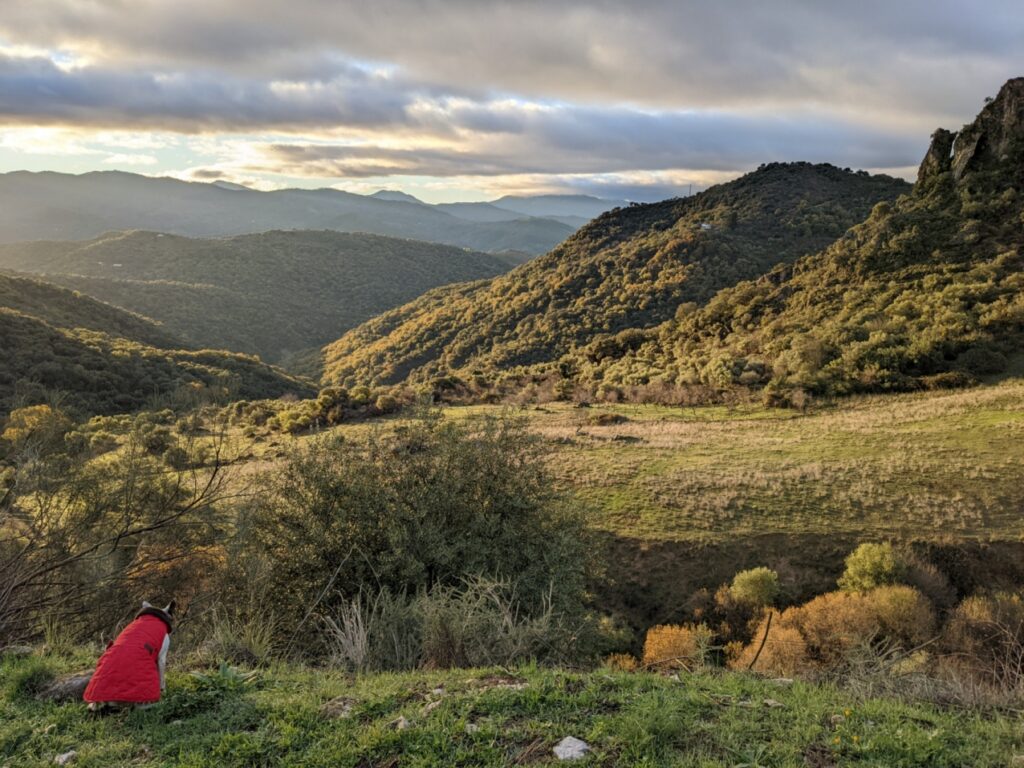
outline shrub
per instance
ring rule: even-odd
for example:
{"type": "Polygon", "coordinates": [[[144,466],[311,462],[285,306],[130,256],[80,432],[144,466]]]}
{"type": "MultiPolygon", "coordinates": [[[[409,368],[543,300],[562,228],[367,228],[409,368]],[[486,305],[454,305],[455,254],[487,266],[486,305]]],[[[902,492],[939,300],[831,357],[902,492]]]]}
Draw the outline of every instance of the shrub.
{"type": "Polygon", "coordinates": [[[651,628],[646,635],[643,652],[643,663],[645,667],[674,668],[685,668],[690,669],[704,664],[709,654],[713,637],[712,631],[705,624],[689,625],[662,625],[651,628]]]}
{"type": "MultiPolygon", "coordinates": [[[[833,668],[846,661],[856,649],[875,643],[892,648],[908,649],[934,638],[937,615],[926,597],[912,587],[896,585],[882,587],[866,592],[833,592],[822,595],[803,605],[785,610],[772,623],[755,668],[760,671],[789,675],[833,668]]],[[[736,655],[730,666],[743,669],[755,659],[767,626],[767,617],[754,632],[751,642],[736,655]]]]}
{"type": "Polygon", "coordinates": [[[1020,594],[999,593],[989,596],[974,596],[966,598],[955,609],[944,630],[943,643],[948,651],[955,653],[963,665],[991,681],[1012,689],[1024,685],[1024,600],[1020,594]]]}
{"type": "Polygon", "coordinates": [[[751,669],[755,671],[784,676],[792,676],[807,672],[809,668],[807,645],[799,631],[795,627],[772,625],[762,648],[761,643],[766,627],[766,618],[754,633],[754,640],[740,651],[730,662],[729,666],[734,669],[751,669]]]}
{"type": "Polygon", "coordinates": [[[875,589],[868,594],[868,605],[877,622],[880,635],[904,649],[908,649],[924,643],[935,637],[937,619],[934,609],[926,597],[919,591],[909,586],[901,585],[894,585],[875,589]]]}
{"type": "Polygon", "coordinates": [[[375,406],[378,411],[383,414],[387,414],[395,412],[398,408],[398,402],[396,398],[390,395],[385,394],[379,396],[376,400],[375,406]]]}
{"type": "Polygon", "coordinates": [[[341,605],[335,615],[324,618],[323,623],[332,663],[355,671],[406,670],[419,667],[434,668],[471,667],[518,664],[530,660],[557,658],[566,660],[567,636],[551,611],[529,614],[522,611],[513,587],[507,582],[473,579],[458,587],[438,587],[409,597],[382,590],[372,597],[361,595],[341,605]]]}
{"type": "Polygon", "coordinates": [[[845,559],[846,569],[837,584],[845,591],[867,591],[880,586],[897,583],[905,576],[906,564],[890,543],[862,543],[845,559]]]}
{"type": "Polygon", "coordinates": [[[608,669],[616,671],[631,672],[636,671],[639,667],[639,662],[636,657],[631,654],[621,653],[617,653],[607,656],[604,660],[603,665],[608,669]]]}
{"type": "Polygon", "coordinates": [[[757,607],[765,607],[773,604],[778,597],[780,591],[778,573],[766,567],[758,567],[739,572],[735,576],[730,587],[730,591],[734,599],[741,603],[745,603],[757,607]]]}
{"type": "Polygon", "coordinates": [[[249,515],[258,546],[271,564],[273,609],[289,629],[312,605],[326,613],[368,590],[405,594],[463,585],[470,576],[514,581],[519,608],[529,616],[553,609],[556,613],[581,612],[588,550],[585,529],[579,515],[553,490],[541,444],[516,418],[490,419],[470,424],[448,422],[437,413],[426,413],[392,433],[372,433],[362,441],[331,436],[297,448],[278,472],[269,478],[249,515]]]}

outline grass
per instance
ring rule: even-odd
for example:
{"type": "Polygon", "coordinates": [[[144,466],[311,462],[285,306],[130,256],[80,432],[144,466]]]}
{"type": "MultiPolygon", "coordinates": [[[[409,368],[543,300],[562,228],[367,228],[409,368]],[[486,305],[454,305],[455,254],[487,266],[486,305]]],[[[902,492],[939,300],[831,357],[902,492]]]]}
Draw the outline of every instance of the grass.
{"type": "Polygon", "coordinates": [[[1024,505],[1024,487],[1018,481],[1024,469],[1024,382],[1018,381],[962,392],[863,398],[803,414],[749,407],[730,412],[723,409],[673,409],[645,406],[601,406],[630,420],[607,428],[591,426],[589,411],[556,404],[529,415],[536,429],[557,446],[553,465],[561,481],[578,492],[595,528],[653,541],[733,538],[740,535],[779,533],[853,534],[870,538],[905,537],[935,531],[962,539],[1019,538],[1024,531],[1019,511],[1024,505]]]}
{"type": "MultiPolygon", "coordinates": [[[[611,580],[599,588],[597,604],[612,608],[638,626],[681,619],[684,601],[699,588],[713,589],[744,568],[766,565],[780,572],[786,599],[801,600],[833,588],[845,556],[862,540],[894,540],[947,548],[948,574],[965,595],[982,585],[1019,584],[1024,578],[1024,483],[1024,378],[1011,378],[975,389],[851,398],[817,405],[806,412],[749,405],[688,408],[647,405],[599,404],[580,409],[567,402],[514,408],[551,447],[551,470],[561,486],[574,492],[591,526],[607,544],[611,580]],[[601,413],[626,418],[603,427],[594,423],[601,413]]],[[[240,475],[271,466],[293,438],[275,435],[253,446],[254,459],[240,475]]],[[[507,406],[446,407],[448,419],[474,419],[501,413],[507,406]]],[[[337,429],[354,438],[401,421],[397,418],[341,425],[337,429]]]]}
{"type": "MultiPolygon", "coordinates": [[[[594,749],[583,765],[683,766],[963,766],[1007,766],[1024,748],[1021,716],[942,709],[888,699],[858,700],[836,687],[798,682],[789,684],[721,671],[685,674],[680,678],[599,670],[587,673],[531,667],[513,670],[455,670],[353,677],[325,670],[280,665],[260,672],[252,683],[213,684],[178,670],[170,674],[168,691],[159,706],[97,718],[87,714],[82,703],[43,704],[22,693],[18,681],[41,663],[35,658],[0,663],[0,765],[16,768],[52,765],[56,755],[76,750],[75,766],[180,766],[230,768],[237,766],[496,766],[553,763],[552,746],[568,734],[584,740],[594,749]],[[324,706],[333,700],[336,713],[348,709],[347,716],[330,718],[324,706]],[[402,717],[409,727],[396,727],[402,717]]],[[[91,655],[46,659],[52,671],[69,671],[92,662],[91,655]]]]}

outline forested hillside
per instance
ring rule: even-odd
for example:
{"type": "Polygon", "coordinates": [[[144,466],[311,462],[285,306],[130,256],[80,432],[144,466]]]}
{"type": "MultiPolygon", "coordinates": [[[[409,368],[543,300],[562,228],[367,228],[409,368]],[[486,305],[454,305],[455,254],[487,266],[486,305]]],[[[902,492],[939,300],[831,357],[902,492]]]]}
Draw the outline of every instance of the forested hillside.
{"type": "Polygon", "coordinates": [[[190,344],[260,355],[265,360],[278,363],[292,353],[321,346],[347,330],[438,285],[495,276],[508,270],[516,260],[507,255],[473,252],[454,247],[372,235],[322,231],[272,232],[221,239],[193,239],[149,232],[111,233],[91,241],[41,241],[0,246],[0,266],[36,273],[52,281],[156,320],[190,344]]]}
{"type": "Polygon", "coordinates": [[[825,251],[718,294],[705,308],[669,323],[636,351],[586,374],[607,381],[642,382],[655,377],[674,382],[698,381],[717,386],[765,385],[783,395],[790,390],[837,393],[961,385],[985,374],[1000,373],[1024,348],[1024,166],[1024,77],[1009,81],[973,122],[956,134],[941,129],[935,133],[912,194],[875,207],[870,217],[825,251]]]}
{"type": "Polygon", "coordinates": [[[134,410],[183,386],[210,388],[218,395],[232,395],[242,398],[276,397],[284,394],[309,395],[308,385],[245,355],[219,351],[174,349],[183,344],[146,320],[68,290],[29,279],[0,274],[0,415],[20,405],[41,403],[58,396],[66,407],[81,414],[110,413],[134,410]]]}
{"type": "Polygon", "coordinates": [[[450,371],[477,371],[484,374],[555,361],[568,352],[623,330],[649,328],[674,317],[681,306],[705,304],[718,290],[825,247],[866,215],[878,201],[891,201],[910,187],[900,180],[820,164],[769,164],[746,176],[691,197],[629,207],[604,214],[548,254],[494,280],[435,290],[354,330],[325,349],[326,380],[333,382],[384,383],[424,379],[450,371]]]}
{"type": "Polygon", "coordinates": [[[146,318],[131,313],[81,294],[51,284],[38,279],[0,273],[0,307],[33,316],[57,327],[76,327],[132,339],[151,346],[162,348],[184,348],[186,344],[146,318]]]}

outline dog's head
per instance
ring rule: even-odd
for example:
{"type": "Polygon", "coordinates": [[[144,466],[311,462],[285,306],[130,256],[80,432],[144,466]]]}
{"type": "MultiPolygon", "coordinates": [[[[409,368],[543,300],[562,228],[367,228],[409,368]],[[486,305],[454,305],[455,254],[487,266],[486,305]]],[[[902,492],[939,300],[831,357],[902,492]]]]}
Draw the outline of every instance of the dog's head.
{"type": "MultiPolygon", "coordinates": [[[[169,616],[173,616],[176,608],[176,600],[172,599],[164,608],[156,608],[156,610],[160,610],[169,616]]],[[[142,610],[153,609],[156,607],[144,600],[142,603],[142,610]]]]}

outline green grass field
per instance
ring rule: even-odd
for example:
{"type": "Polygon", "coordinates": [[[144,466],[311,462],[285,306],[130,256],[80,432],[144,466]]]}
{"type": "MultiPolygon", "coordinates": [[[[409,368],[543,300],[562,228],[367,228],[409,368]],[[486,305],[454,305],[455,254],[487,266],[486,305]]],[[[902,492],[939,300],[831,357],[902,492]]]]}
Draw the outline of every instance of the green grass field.
{"type": "MultiPolygon", "coordinates": [[[[562,402],[533,406],[474,406],[445,408],[447,419],[476,419],[508,412],[521,416],[549,445],[551,470],[558,484],[575,495],[586,518],[607,549],[609,579],[600,588],[599,604],[612,606],[638,626],[680,618],[683,602],[699,588],[715,589],[742,569],[766,564],[780,572],[788,598],[798,601],[833,588],[844,558],[861,540],[894,540],[925,548],[964,595],[980,587],[1015,586],[1024,580],[1024,378],[1019,377],[973,389],[851,398],[815,405],[806,412],[749,405],[687,408],[646,405],[596,404],[584,409],[562,402]]],[[[268,467],[293,438],[274,435],[253,446],[254,461],[241,474],[268,467]]],[[[345,424],[335,429],[356,439],[371,430],[388,429],[403,417],[345,424]]]]}
{"type": "Polygon", "coordinates": [[[1024,483],[1024,382],[1018,380],[975,390],[853,399],[805,413],[756,407],[683,409],[651,406],[601,406],[583,410],[556,403],[527,413],[535,429],[555,445],[552,466],[560,480],[577,492],[594,527],[651,541],[716,540],[770,533],[849,534],[871,538],[940,535],[966,539],[1019,539],[1024,532],[1024,483]],[[610,426],[593,426],[596,414],[613,413],[628,420],[610,426]]]}
{"type": "Polygon", "coordinates": [[[1021,715],[961,711],[881,699],[860,700],[830,685],[786,684],[733,673],[709,672],[670,677],[599,670],[591,673],[536,669],[450,671],[352,677],[329,671],[280,666],[260,672],[250,685],[205,684],[179,668],[170,677],[165,701],[152,708],[93,718],[78,701],[61,705],[37,702],[27,694],[42,665],[56,671],[87,666],[93,657],[80,653],[73,658],[8,660],[0,664],[0,765],[16,768],[53,765],[56,756],[75,749],[79,768],[122,766],[191,766],[195,768],[427,766],[498,766],[555,763],[551,748],[567,734],[585,740],[594,750],[580,765],[756,768],[760,766],[963,766],[1005,768],[1024,750],[1021,715]]]}

